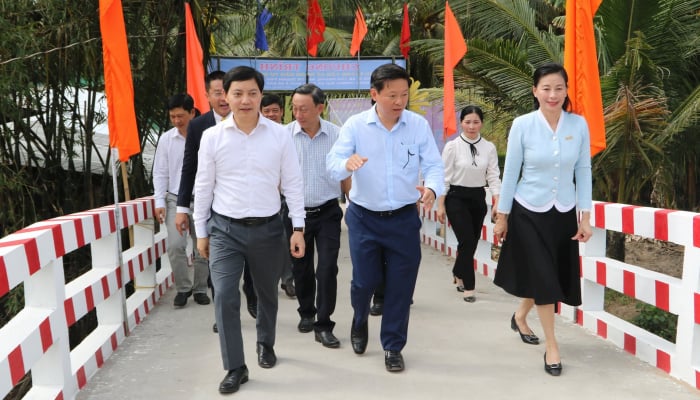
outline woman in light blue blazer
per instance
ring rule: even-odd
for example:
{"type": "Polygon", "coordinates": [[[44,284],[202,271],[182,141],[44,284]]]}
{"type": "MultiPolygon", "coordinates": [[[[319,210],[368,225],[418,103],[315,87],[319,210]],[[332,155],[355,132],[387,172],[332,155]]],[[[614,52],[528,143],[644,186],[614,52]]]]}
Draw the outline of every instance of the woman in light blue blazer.
{"type": "Polygon", "coordinates": [[[578,241],[586,242],[592,235],[589,219],[592,202],[592,187],[589,131],[584,118],[566,111],[569,105],[567,90],[568,76],[561,64],[549,63],[536,69],[533,78],[534,85],[535,111],[514,119],[509,135],[507,152],[494,232],[503,244],[499,258],[494,283],[510,293],[523,299],[511,319],[511,328],[520,334],[522,341],[529,344],[539,344],[539,339],[527,325],[526,317],[532,307],[536,306],[546,341],[544,368],[549,375],[558,376],[562,371],[560,354],[554,331],[555,306],[559,301],[574,306],[581,305],[578,241]]]}

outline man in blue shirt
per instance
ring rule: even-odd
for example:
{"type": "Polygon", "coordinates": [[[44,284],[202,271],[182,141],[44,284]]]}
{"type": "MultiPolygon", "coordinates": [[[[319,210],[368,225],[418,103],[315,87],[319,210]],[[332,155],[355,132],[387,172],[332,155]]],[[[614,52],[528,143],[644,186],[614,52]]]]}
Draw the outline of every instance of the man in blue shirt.
{"type": "Polygon", "coordinates": [[[401,352],[406,343],[411,299],[414,291],[421,255],[419,230],[421,225],[416,202],[420,201],[427,210],[431,209],[436,197],[442,195],[444,184],[443,164],[428,122],[421,116],[405,109],[408,102],[410,79],[405,69],[393,64],[385,64],[374,70],[370,80],[370,94],[375,103],[371,109],[351,117],[341,129],[339,138],[327,156],[327,168],[333,178],[339,181],[352,175],[349,205],[346,214],[353,271],[351,287],[351,299],[354,315],[351,331],[351,343],[356,354],[365,353],[368,339],[368,318],[371,298],[376,286],[385,278],[385,297],[381,331],[381,341],[385,354],[385,365],[388,371],[396,372],[404,370],[404,361],[401,352]],[[426,182],[420,185],[419,176],[426,182]]]}

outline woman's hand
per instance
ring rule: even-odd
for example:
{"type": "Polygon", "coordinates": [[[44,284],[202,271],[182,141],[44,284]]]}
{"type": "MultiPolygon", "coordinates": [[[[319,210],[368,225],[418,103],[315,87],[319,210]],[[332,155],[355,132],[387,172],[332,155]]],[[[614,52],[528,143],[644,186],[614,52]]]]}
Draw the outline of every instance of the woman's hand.
{"type": "Polygon", "coordinates": [[[579,224],[577,232],[571,239],[573,240],[577,240],[584,243],[588,241],[592,236],[592,229],[590,223],[588,219],[583,219],[579,224]]]}
{"type": "Polygon", "coordinates": [[[494,234],[501,244],[506,238],[508,228],[507,221],[507,214],[497,213],[495,219],[494,234]]]}

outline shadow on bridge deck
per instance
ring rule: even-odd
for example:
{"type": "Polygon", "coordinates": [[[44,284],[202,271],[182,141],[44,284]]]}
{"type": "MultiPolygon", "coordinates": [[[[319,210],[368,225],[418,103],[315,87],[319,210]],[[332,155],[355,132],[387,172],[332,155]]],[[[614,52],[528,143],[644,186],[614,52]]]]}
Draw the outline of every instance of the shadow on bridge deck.
{"type": "MultiPolygon", "coordinates": [[[[278,365],[268,371],[257,366],[255,351],[255,323],[244,310],[241,315],[247,364],[251,379],[233,396],[248,399],[404,399],[443,399],[456,398],[501,399],[508,397],[523,399],[699,399],[700,392],[626,353],[574,324],[557,319],[557,331],[564,367],[562,377],[550,377],[543,370],[544,345],[534,346],[524,344],[509,326],[510,317],[518,302],[481,275],[477,275],[477,303],[465,304],[451,282],[451,259],[424,245],[422,263],[412,309],[408,343],[403,352],[407,370],[394,375],[385,370],[379,335],[380,317],[370,317],[370,342],[366,353],[359,357],[352,352],[349,335],[352,312],[349,299],[351,264],[344,230],[339,266],[335,333],[341,341],[341,349],[328,349],[315,342],[313,333],[298,333],[297,301],[280,292],[276,350],[278,365]]],[[[184,309],[172,309],[175,290],[171,289],[125,341],[79,394],[77,399],[219,399],[218,384],[224,375],[217,336],[212,333],[213,305],[201,306],[190,300],[184,309]]],[[[531,327],[542,336],[534,311],[529,321],[531,327]]]]}

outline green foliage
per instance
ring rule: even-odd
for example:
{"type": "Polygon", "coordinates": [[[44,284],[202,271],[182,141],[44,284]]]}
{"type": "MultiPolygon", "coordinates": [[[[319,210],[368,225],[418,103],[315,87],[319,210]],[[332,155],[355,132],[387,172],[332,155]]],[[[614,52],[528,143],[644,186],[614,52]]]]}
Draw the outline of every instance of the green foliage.
{"type": "Polygon", "coordinates": [[[636,307],[639,312],[639,314],[631,321],[636,325],[652,333],[673,343],[675,343],[677,324],[677,316],[653,306],[643,303],[638,303],[636,307]]]}

